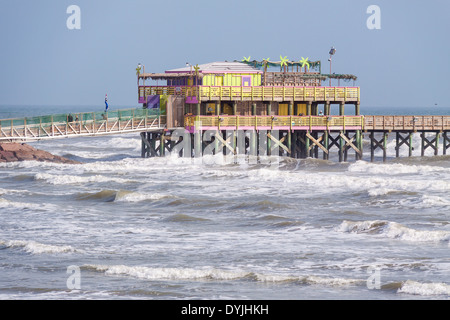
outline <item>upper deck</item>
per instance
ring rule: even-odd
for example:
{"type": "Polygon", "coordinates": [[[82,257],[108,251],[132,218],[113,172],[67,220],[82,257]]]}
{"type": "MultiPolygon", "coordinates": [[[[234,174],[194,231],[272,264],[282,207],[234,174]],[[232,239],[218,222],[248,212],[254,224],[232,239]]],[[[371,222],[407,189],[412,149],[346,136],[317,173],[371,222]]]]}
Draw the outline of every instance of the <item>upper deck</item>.
{"type": "Polygon", "coordinates": [[[311,87],[297,86],[199,86],[147,86],[141,85],[138,90],[139,98],[139,103],[145,103],[148,96],[157,95],[171,95],[185,98],[187,103],[199,103],[203,101],[271,101],[328,102],[349,102],[356,103],[360,101],[360,87],[323,87],[315,86],[311,87]]]}

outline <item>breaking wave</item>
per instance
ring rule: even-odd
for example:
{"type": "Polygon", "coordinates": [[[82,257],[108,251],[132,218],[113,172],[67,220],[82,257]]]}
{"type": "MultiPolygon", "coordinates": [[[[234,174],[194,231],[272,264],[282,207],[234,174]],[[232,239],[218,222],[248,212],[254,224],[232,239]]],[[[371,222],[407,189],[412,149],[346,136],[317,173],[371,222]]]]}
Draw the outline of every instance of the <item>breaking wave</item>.
{"type": "Polygon", "coordinates": [[[402,293],[416,295],[424,296],[445,295],[450,296],[450,285],[445,283],[423,283],[410,280],[406,280],[397,291],[397,293],[402,293]]]}
{"type": "Polygon", "coordinates": [[[349,221],[343,221],[336,229],[337,231],[350,233],[365,234],[375,234],[394,239],[417,242],[450,242],[450,231],[432,230],[434,231],[412,229],[395,222],[380,220],[375,220],[373,221],[359,221],[355,222],[349,221]]]}
{"type": "Polygon", "coordinates": [[[270,283],[287,282],[296,282],[302,284],[333,286],[338,286],[359,285],[364,284],[366,280],[357,279],[335,278],[330,278],[310,275],[306,276],[278,275],[268,275],[245,271],[244,270],[234,271],[219,269],[210,267],[198,269],[190,268],[157,268],[136,266],[134,267],[122,265],[107,266],[103,265],[87,265],[85,268],[96,271],[103,272],[107,275],[120,275],[129,276],[141,279],[150,280],[214,280],[218,281],[241,280],[247,280],[270,283]]]}
{"type": "Polygon", "coordinates": [[[152,200],[160,200],[166,198],[174,197],[174,196],[158,193],[143,193],[131,191],[123,190],[115,191],[117,190],[100,190],[102,191],[91,193],[81,193],[76,195],[76,200],[97,200],[107,202],[136,202],[152,200]]]}
{"type": "Polygon", "coordinates": [[[387,164],[383,163],[371,163],[364,161],[357,161],[357,162],[350,164],[348,168],[348,172],[354,172],[372,174],[385,174],[394,175],[417,174],[444,173],[450,173],[450,168],[446,168],[437,166],[421,165],[409,165],[398,163],[391,163],[387,164]]]}
{"type": "Polygon", "coordinates": [[[50,245],[36,242],[34,241],[11,240],[9,241],[0,241],[0,245],[9,248],[20,248],[29,253],[34,254],[41,254],[62,253],[73,253],[79,251],[70,246],[65,245],[65,246],[50,245]]]}
{"type": "Polygon", "coordinates": [[[68,175],[56,175],[45,173],[38,173],[34,176],[36,180],[43,180],[50,184],[57,185],[77,184],[88,183],[97,182],[95,183],[102,182],[109,182],[126,183],[131,181],[121,178],[109,177],[101,175],[84,176],[68,175]]]}

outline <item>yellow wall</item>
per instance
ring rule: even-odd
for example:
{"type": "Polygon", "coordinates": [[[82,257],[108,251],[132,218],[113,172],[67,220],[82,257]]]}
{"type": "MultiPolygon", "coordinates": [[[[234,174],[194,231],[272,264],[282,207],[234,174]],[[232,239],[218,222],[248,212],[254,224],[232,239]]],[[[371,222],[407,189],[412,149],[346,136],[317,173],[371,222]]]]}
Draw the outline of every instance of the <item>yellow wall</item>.
{"type": "Polygon", "coordinates": [[[210,74],[206,74],[202,79],[202,84],[205,86],[242,86],[242,76],[252,76],[252,86],[261,86],[261,74],[224,74],[220,75],[210,74]]]}
{"type": "Polygon", "coordinates": [[[297,104],[297,114],[295,115],[299,115],[301,114],[306,115],[307,113],[307,111],[306,104],[297,104]]]}
{"type": "Polygon", "coordinates": [[[278,115],[290,115],[288,114],[289,110],[289,105],[286,103],[280,103],[279,106],[278,115]]]}

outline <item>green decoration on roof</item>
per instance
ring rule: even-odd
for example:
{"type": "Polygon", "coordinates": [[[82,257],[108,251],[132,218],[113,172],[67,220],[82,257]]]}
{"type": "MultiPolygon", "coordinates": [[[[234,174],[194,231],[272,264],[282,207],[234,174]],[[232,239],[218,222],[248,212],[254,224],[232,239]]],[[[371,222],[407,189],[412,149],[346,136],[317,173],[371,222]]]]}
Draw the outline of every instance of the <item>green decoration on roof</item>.
{"type": "Polygon", "coordinates": [[[250,55],[247,59],[244,55],[244,60],[243,58],[242,62],[250,62],[250,60],[251,56],[250,55]]]}
{"type": "Polygon", "coordinates": [[[301,66],[303,69],[306,65],[308,68],[308,72],[310,68],[310,65],[308,61],[309,58],[307,57],[306,59],[302,57],[303,58],[299,61],[302,65],[301,66]]]}
{"type": "Polygon", "coordinates": [[[286,55],[284,58],[280,55],[281,62],[280,66],[283,67],[283,66],[287,66],[287,62],[289,61],[286,55]]]}
{"type": "Polygon", "coordinates": [[[199,74],[199,70],[200,68],[197,63],[195,67],[194,65],[194,68],[196,76],[200,75],[199,74]]]}
{"type": "MultiPolygon", "coordinates": [[[[245,58],[249,61],[243,60],[239,61],[235,60],[235,62],[239,62],[248,64],[257,68],[261,68],[265,69],[269,67],[274,67],[293,66],[305,67],[304,66],[303,62],[295,61],[288,61],[287,57],[283,58],[284,57],[280,57],[283,61],[270,61],[268,57],[268,59],[262,59],[262,61],[250,61],[250,56],[249,58],[245,58]]],[[[321,62],[319,61],[309,61],[308,59],[309,68],[320,69],[321,62]]]]}
{"type": "Polygon", "coordinates": [[[141,67],[137,67],[136,70],[136,75],[139,76],[140,75],[141,67]]]}

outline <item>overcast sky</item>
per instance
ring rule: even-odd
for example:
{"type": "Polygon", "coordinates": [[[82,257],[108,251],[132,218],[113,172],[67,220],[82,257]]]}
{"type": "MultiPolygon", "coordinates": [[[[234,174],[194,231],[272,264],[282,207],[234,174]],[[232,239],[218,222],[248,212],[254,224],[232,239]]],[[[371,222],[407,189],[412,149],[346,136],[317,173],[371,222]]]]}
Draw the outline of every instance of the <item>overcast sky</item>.
{"type": "Polygon", "coordinates": [[[185,66],[186,62],[197,64],[227,60],[241,60],[244,56],[259,60],[270,57],[271,61],[277,61],[281,55],[297,61],[304,57],[323,62],[322,72],[329,73],[328,53],[332,45],[337,49],[333,62],[333,72],[358,75],[356,83],[361,89],[361,106],[417,107],[437,104],[449,106],[448,100],[450,77],[450,0],[410,1],[360,0],[268,1],[228,0],[224,1],[170,0],[159,1],[147,0],[38,0],[0,0],[0,105],[101,105],[107,92],[110,106],[131,107],[138,106],[135,68],[139,62],[145,65],[145,72],[159,72],[185,66]],[[67,28],[67,20],[71,15],[66,12],[69,5],[77,5],[80,9],[81,30],[67,28]],[[381,29],[369,29],[366,22],[371,15],[366,12],[369,5],[379,5],[381,29]]]}

